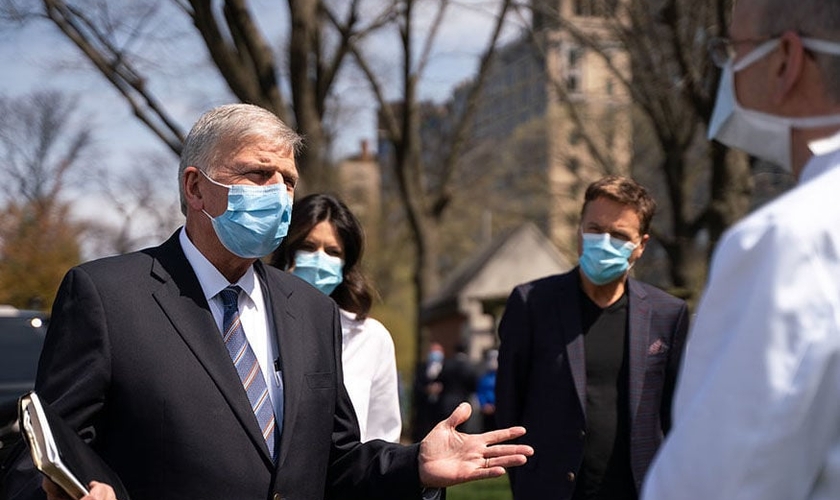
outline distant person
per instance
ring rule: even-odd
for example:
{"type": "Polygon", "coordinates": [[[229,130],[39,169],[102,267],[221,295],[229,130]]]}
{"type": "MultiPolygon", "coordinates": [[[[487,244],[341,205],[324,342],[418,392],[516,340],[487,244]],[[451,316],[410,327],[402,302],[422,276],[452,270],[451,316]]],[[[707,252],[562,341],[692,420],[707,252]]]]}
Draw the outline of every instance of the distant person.
{"type": "Polygon", "coordinates": [[[529,433],[519,441],[533,446],[536,453],[528,467],[509,471],[514,500],[636,500],[646,471],[671,424],[671,400],[689,319],[686,303],[654,287],[629,277],[629,271],[644,252],[656,204],[645,188],[629,178],[610,175],[587,186],[578,235],[579,266],[566,273],[533,281],[516,287],[509,298],[499,328],[500,340],[499,366],[496,383],[496,416],[499,426],[528,424],[529,433]]]}
{"type": "Polygon", "coordinates": [[[364,233],[360,223],[345,204],[335,197],[327,194],[312,194],[295,202],[287,236],[273,255],[272,265],[292,272],[335,300],[339,307],[342,332],[342,356],[345,385],[358,418],[362,443],[376,438],[398,443],[401,432],[401,422],[397,372],[394,343],[388,330],[378,321],[368,316],[373,302],[373,295],[361,269],[361,262],[364,246],[364,233]]]}
{"type": "Polygon", "coordinates": [[[412,395],[413,418],[412,425],[412,437],[425,436],[436,424],[443,414],[440,396],[443,387],[440,380],[440,376],[443,366],[445,355],[443,346],[437,342],[430,342],[425,360],[420,361],[415,372],[412,395]]]}
{"type": "MultiPolygon", "coordinates": [[[[478,378],[477,370],[467,353],[467,345],[462,342],[456,345],[454,353],[445,357],[438,380],[441,387],[439,396],[440,400],[440,410],[443,415],[447,415],[459,405],[464,402],[473,402],[475,394],[478,378]]],[[[472,429],[476,420],[471,420],[471,422],[465,423],[462,427],[472,429]]],[[[474,411],[474,417],[479,417],[474,411]]]]}
{"type": "Polygon", "coordinates": [[[498,365],[498,349],[490,349],[485,353],[484,372],[479,378],[476,391],[482,420],[482,432],[485,432],[496,429],[496,421],[495,416],[496,408],[495,389],[498,365]]]}
{"type": "Polygon", "coordinates": [[[708,133],[710,138],[781,166],[798,178],[798,186],[745,218],[725,233],[715,250],[706,285],[689,338],[674,404],[674,427],[656,459],[645,483],[645,500],[697,500],[720,499],[757,500],[840,500],[840,228],[840,200],[840,1],[737,0],[732,13],[728,39],[716,39],[710,46],[714,60],[724,68],[708,133]]]}
{"type": "MultiPolygon", "coordinates": [[[[184,140],[178,178],[185,225],[160,246],[86,263],[69,270],[57,293],[35,383],[36,391],[70,426],[92,438],[91,445],[120,477],[133,500],[246,500],[401,499],[443,494],[438,488],[470,480],[500,476],[510,467],[523,464],[533,450],[523,445],[489,445],[524,434],[522,427],[480,435],[458,434],[454,428],[469,417],[470,407],[462,405],[417,445],[404,446],[379,440],[360,443],[359,426],[342,377],[340,320],[337,303],[293,275],[263,264],[259,259],[272,253],[286,235],[298,176],[295,157],[301,138],[269,111],[252,105],[235,104],[217,107],[202,115],[184,140]]],[[[0,494],[4,500],[42,499],[59,500],[54,484],[41,478],[28,455],[21,453],[0,494]]],[[[112,487],[99,483],[85,500],[113,498],[112,487]]]]}

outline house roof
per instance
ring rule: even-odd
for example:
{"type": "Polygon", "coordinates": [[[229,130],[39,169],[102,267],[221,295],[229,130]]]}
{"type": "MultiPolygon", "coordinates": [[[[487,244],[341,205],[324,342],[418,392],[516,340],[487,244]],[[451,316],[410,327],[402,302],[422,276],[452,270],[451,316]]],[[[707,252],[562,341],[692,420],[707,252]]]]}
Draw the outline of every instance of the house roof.
{"type": "Polygon", "coordinates": [[[567,271],[573,266],[559,251],[549,239],[532,223],[527,223],[503,233],[478,251],[474,255],[455,270],[444,282],[440,290],[421,307],[421,322],[425,323],[449,315],[459,313],[463,302],[472,299],[482,300],[505,299],[516,285],[538,278],[567,271]]]}

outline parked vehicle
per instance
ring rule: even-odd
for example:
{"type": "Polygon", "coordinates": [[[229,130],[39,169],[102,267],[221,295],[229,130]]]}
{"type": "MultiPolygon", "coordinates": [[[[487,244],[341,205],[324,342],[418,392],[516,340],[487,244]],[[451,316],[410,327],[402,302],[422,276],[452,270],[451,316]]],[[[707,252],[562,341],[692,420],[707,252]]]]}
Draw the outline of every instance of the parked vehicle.
{"type": "Polygon", "coordinates": [[[17,399],[34,387],[38,361],[43,343],[49,316],[41,311],[22,310],[6,305],[0,305],[0,464],[4,461],[11,448],[20,438],[16,424],[17,416],[17,399]]]}

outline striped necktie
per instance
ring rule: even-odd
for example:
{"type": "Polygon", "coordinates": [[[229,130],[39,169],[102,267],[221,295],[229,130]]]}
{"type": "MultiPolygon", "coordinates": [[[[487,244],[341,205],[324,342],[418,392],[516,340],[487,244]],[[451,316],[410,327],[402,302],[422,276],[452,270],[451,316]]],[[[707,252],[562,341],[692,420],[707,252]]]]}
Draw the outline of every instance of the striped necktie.
{"type": "Polygon", "coordinates": [[[248,342],[241,324],[238,306],[238,297],[241,290],[239,286],[232,285],[219,292],[222,302],[224,311],[223,320],[223,336],[226,347],[241,380],[272,458],[275,452],[275,419],[274,412],[263,375],[256,357],[248,342]]]}

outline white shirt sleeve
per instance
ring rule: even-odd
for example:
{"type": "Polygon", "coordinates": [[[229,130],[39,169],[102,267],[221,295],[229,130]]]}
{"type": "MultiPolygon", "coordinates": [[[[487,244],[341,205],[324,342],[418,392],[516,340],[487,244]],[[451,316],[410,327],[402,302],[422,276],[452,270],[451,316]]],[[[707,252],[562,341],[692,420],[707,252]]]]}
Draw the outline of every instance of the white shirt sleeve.
{"type": "MultiPolygon", "coordinates": [[[[674,425],[645,480],[642,498],[646,500],[747,500],[840,499],[840,489],[840,287],[840,237],[824,232],[831,225],[816,213],[798,213],[787,208],[798,206],[803,200],[785,200],[774,210],[762,211],[735,227],[721,242],[714,258],[708,283],[691,330],[675,396],[674,425]]],[[[834,235],[840,232],[840,220],[835,221],[834,235]]]]}

